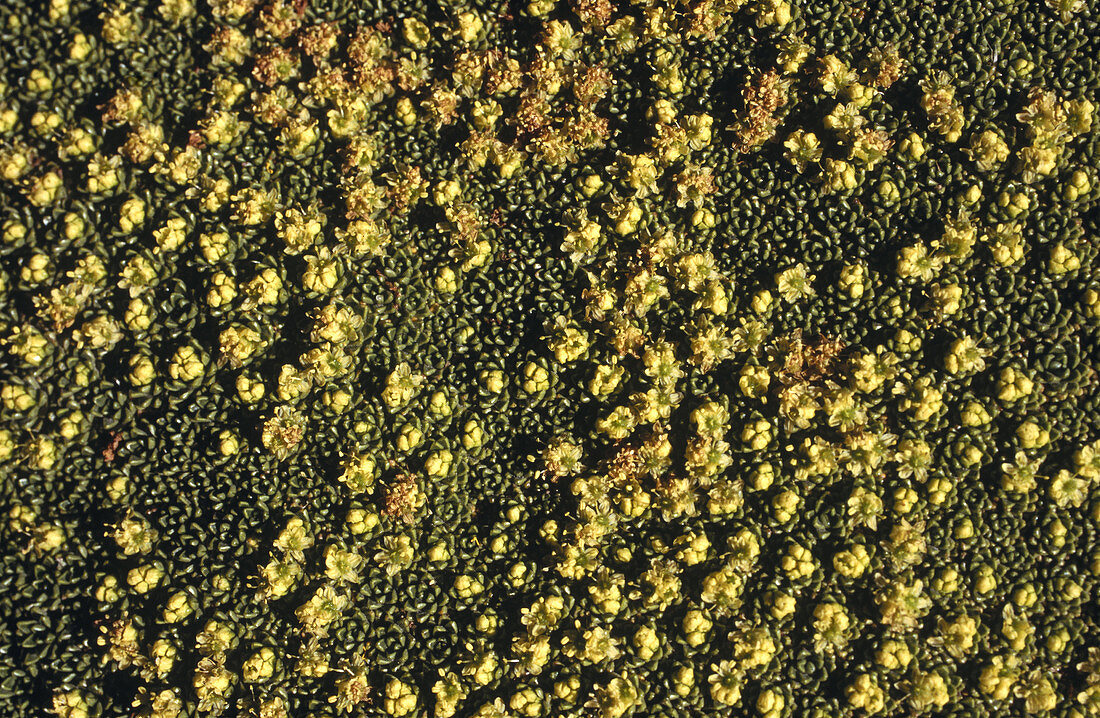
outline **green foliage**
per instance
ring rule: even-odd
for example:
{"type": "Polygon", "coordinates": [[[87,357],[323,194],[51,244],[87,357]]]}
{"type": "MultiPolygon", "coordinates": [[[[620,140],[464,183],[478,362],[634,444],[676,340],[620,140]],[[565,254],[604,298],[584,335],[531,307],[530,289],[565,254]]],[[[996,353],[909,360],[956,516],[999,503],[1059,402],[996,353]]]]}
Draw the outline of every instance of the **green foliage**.
{"type": "Polygon", "coordinates": [[[0,275],[0,713],[15,718],[412,716],[759,716],[1100,714],[1100,379],[1100,283],[1097,169],[1098,15],[1083,2],[790,2],[782,0],[388,2],[257,0],[10,0],[0,13],[0,275]]]}

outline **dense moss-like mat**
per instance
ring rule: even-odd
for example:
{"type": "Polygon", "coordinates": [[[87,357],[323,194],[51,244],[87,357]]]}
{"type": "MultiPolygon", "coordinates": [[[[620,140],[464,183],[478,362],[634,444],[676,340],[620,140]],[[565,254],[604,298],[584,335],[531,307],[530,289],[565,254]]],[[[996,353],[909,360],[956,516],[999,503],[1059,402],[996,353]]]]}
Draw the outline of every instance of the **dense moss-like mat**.
{"type": "Polygon", "coordinates": [[[545,0],[505,3],[197,0],[8,2],[0,17],[0,713],[10,718],[426,716],[975,716],[1100,714],[1100,438],[1098,201],[1100,8],[1083,0],[937,2],[545,0]]]}

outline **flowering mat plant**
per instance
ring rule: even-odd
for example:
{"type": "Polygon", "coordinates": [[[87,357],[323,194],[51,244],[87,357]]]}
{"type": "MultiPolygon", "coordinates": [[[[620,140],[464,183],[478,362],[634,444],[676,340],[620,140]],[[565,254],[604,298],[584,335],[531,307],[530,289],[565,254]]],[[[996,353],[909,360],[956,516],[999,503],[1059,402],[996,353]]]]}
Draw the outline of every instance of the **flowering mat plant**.
{"type": "Polygon", "coordinates": [[[0,12],[0,709],[4,718],[374,718],[625,718],[1100,715],[1100,124],[1100,5],[1090,0],[201,0],[5,0],[0,12]]]}

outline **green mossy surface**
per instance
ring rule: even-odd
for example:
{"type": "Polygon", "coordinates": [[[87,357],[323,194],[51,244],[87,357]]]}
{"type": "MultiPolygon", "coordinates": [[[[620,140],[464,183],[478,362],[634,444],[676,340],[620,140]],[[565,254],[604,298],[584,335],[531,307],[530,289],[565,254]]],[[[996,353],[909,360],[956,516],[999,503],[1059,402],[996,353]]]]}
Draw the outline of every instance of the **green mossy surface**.
{"type": "Polygon", "coordinates": [[[1100,715],[1100,265],[1098,261],[1100,8],[1090,1],[844,2],[706,0],[507,3],[197,0],[8,2],[0,10],[0,669],[0,716],[76,718],[210,716],[637,716],[1052,715],[1100,715]]]}

